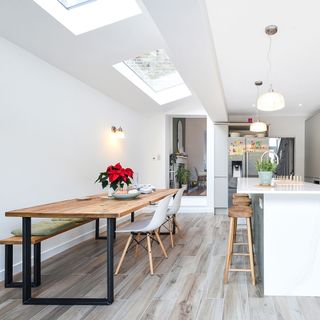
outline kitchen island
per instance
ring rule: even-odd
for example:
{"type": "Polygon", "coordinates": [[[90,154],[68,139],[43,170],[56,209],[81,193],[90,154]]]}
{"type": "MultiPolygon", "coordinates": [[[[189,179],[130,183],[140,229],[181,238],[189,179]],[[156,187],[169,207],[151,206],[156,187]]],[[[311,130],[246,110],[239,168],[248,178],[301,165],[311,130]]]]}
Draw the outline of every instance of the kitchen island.
{"type": "Polygon", "coordinates": [[[286,296],[320,296],[320,186],[309,183],[304,183],[300,185],[292,185],[269,187],[260,187],[258,178],[238,178],[237,193],[246,193],[251,196],[254,213],[254,245],[259,278],[262,282],[265,295],[286,296]]]}

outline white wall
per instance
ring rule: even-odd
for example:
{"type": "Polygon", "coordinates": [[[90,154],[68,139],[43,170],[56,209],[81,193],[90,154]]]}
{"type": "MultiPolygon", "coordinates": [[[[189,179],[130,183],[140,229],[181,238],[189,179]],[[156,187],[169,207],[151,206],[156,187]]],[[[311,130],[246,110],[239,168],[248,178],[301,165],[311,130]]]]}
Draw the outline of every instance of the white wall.
{"type": "MultiPolygon", "coordinates": [[[[262,114],[260,119],[270,125],[270,137],[295,137],[295,167],[296,175],[304,176],[304,165],[305,143],[305,117],[301,116],[269,116],[262,114]]],[[[229,121],[246,121],[250,116],[237,116],[229,115],[229,121]]]]}
{"type": "Polygon", "coordinates": [[[186,118],[186,123],[185,142],[186,152],[188,155],[188,166],[189,170],[194,171],[193,167],[197,168],[198,172],[203,172],[205,168],[206,157],[205,150],[205,136],[207,127],[206,122],[206,118],[186,118]]]}
{"type": "MultiPolygon", "coordinates": [[[[124,166],[129,166],[141,173],[141,160],[144,149],[141,140],[141,129],[144,122],[142,117],[136,113],[41,60],[0,37],[0,148],[1,152],[0,165],[0,213],[0,239],[9,236],[12,229],[21,225],[21,219],[5,217],[4,213],[9,210],[101,192],[101,187],[94,183],[96,176],[108,165],[120,160],[124,166]],[[122,140],[113,139],[110,129],[111,125],[122,126],[126,134],[126,139],[122,140]]],[[[77,242],[76,237],[80,237],[93,230],[93,225],[87,225],[45,242],[43,247],[44,257],[50,256],[77,242]]],[[[20,247],[15,250],[14,263],[20,262],[20,247]]],[[[0,257],[4,257],[4,249],[1,245],[0,257]]],[[[3,270],[3,259],[1,258],[0,270],[3,270]]]]}

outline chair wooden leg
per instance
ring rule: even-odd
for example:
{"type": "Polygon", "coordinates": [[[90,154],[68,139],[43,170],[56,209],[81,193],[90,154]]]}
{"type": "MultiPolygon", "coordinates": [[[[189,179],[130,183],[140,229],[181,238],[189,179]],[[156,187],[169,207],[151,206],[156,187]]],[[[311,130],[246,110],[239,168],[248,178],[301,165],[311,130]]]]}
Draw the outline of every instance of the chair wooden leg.
{"type": "MultiPolygon", "coordinates": [[[[135,253],[135,257],[139,256],[139,243],[136,244],[135,253]]],[[[138,232],[136,240],[139,242],[141,238],[141,234],[139,233],[138,232]]]]}
{"type": "Polygon", "coordinates": [[[173,218],[170,218],[169,223],[169,231],[170,235],[171,247],[174,248],[174,244],[173,233],[173,225],[174,223],[173,218]]]}
{"type": "Polygon", "coordinates": [[[227,283],[228,281],[228,276],[230,268],[232,254],[233,246],[234,228],[234,218],[231,217],[230,219],[230,223],[228,240],[227,253],[226,258],[226,262],[224,274],[224,283],[227,283]]]}
{"type": "Polygon", "coordinates": [[[155,231],[155,234],[160,246],[165,257],[166,258],[168,257],[166,251],[162,242],[158,231],[155,231]]]}
{"type": "Polygon", "coordinates": [[[121,257],[116,270],[115,274],[117,275],[119,272],[122,264],[124,260],[124,258],[131,242],[133,236],[131,235],[133,234],[130,234],[127,241],[126,245],[124,249],[121,257]]]}
{"type": "Polygon", "coordinates": [[[173,217],[173,222],[175,225],[178,231],[181,232],[181,229],[178,223],[177,222],[176,217],[173,217]]]}
{"type": "Polygon", "coordinates": [[[250,267],[252,280],[252,284],[255,285],[256,280],[255,279],[254,260],[253,252],[252,237],[251,220],[250,218],[246,218],[247,226],[248,244],[249,251],[250,267]]]}
{"type": "Polygon", "coordinates": [[[153,264],[152,257],[151,244],[150,235],[148,232],[147,236],[147,240],[148,254],[149,258],[150,270],[150,274],[153,275],[153,264]]]}

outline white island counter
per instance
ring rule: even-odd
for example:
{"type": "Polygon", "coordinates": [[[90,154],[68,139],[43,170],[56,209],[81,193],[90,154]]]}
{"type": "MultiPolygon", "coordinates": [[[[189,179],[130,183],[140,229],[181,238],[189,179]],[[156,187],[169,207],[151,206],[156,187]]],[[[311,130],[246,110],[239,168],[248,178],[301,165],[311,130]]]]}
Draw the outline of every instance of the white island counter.
{"type": "Polygon", "coordinates": [[[254,211],[254,243],[257,263],[261,279],[263,283],[265,295],[302,296],[320,296],[320,186],[308,182],[301,185],[293,185],[270,187],[260,187],[258,178],[239,178],[237,192],[251,194],[254,211]]]}

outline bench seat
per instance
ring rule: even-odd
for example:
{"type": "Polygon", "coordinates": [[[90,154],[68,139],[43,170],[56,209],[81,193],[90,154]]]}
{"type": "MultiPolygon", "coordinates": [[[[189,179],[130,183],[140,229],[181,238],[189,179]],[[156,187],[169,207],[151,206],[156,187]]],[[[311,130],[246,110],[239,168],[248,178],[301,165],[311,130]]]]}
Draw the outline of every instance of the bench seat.
{"type": "MultiPolygon", "coordinates": [[[[33,281],[32,286],[36,287],[41,284],[41,242],[65,232],[73,229],[95,220],[97,219],[79,219],[72,221],[49,221],[36,223],[32,226],[38,226],[42,223],[41,228],[37,228],[37,233],[42,231],[45,235],[31,235],[31,242],[34,246],[34,277],[33,281]]],[[[13,245],[21,245],[23,241],[22,240],[22,236],[15,235],[9,237],[5,239],[0,240],[0,244],[5,245],[5,287],[8,288],[18,287],[22,287],[22,282],[13,282],[13,245]]],[[[15,232],[17,234],[21,233],[21,229],[16,229],[15,232]]]]}

